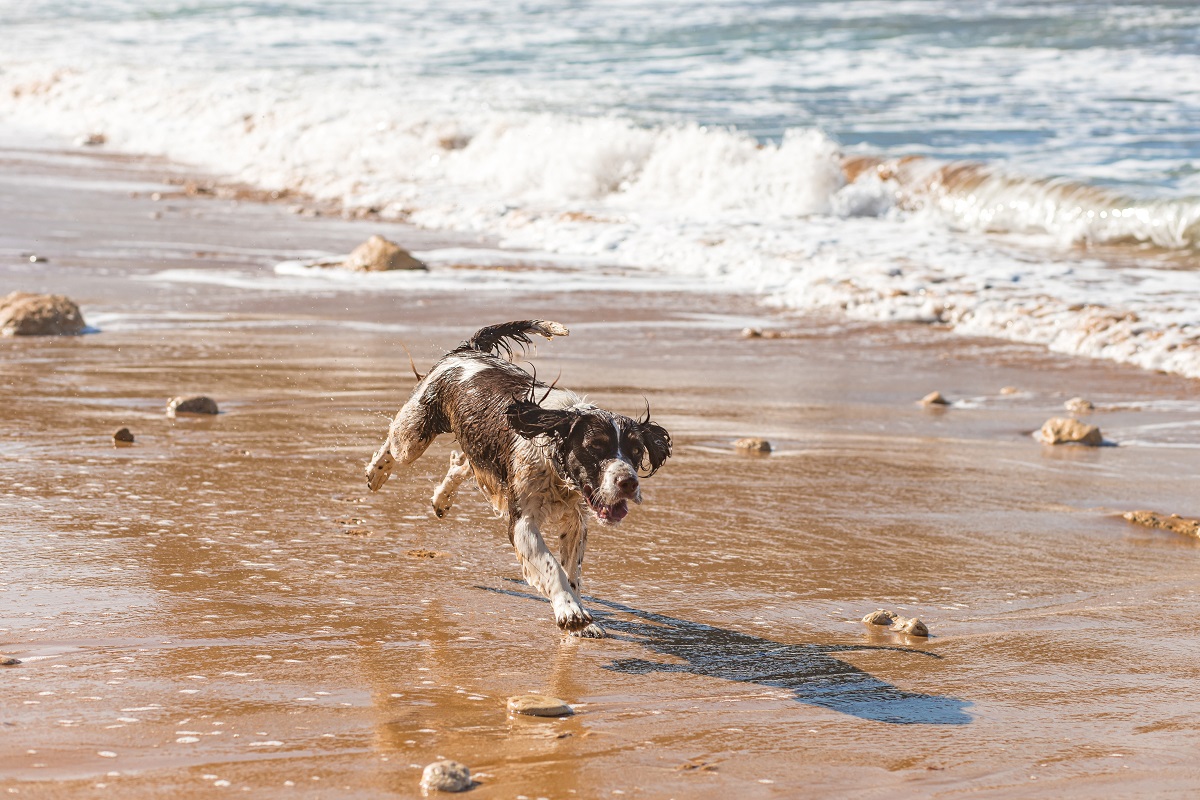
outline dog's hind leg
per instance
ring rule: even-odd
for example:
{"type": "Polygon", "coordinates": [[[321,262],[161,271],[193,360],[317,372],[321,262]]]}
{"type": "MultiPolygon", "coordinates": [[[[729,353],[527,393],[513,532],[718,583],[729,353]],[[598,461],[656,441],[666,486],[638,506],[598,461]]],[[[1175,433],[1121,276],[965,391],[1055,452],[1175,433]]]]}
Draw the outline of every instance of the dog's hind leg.
{"type": "Polygon", "coordinates": [[[435,513],[438,518],[443,518],[452,506],[456,494],[463,481],[472,473],[472,468],[465,454],[452,450],[451,457],[451,465],[446,475],[433,494],[431,502],[435,513]]]}
{"type": "Polygon", "coordinates": [[[432,418],[432,414],[419,393],[413,395],[398,413],[390,425],[388,437],[367,465],[366,472],[367,483],[371,491],[376,491],[387,481],[395,466],[405,467],[420,457],[440,431],[432,418]]]}
{"type": "Polygon", "coordinates": [[[592,623],[592,617],[582,606],[577,594],[572,588],[567,575],[562,566],[547,547],[536,523],[530,515],[514,515],[510,519],[511,537],[521,563],[523,575],[527,582],[550,600],[554,611],[556,624],[562,629],[570,632],[582,630],[592,623]]]}

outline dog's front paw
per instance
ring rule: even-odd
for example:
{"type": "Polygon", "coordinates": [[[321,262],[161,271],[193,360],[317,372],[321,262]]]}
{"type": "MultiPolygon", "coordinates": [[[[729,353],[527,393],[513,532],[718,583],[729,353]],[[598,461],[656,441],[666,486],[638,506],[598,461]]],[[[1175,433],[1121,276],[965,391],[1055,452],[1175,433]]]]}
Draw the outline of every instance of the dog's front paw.
{"type": "Polygon", "coordinates": [[[573,631],[570,635],[580,638],[598,639],[607,638],[607,632],[603,627],[596,623],[592,622],[582,629],[577,631],[573,631]]]}
{"type": "Polygon", "coordinates": [[[367,484],[371,491],[377,491],[389,479],[395,460],[389,452],[384,451],[373,459],[368,465],[366,471],[367,484]]]}
{"type": "Polygon", "coordinates": [[[569,632],[582,631],[593,623],[592,616],[572,599],[555,607],[555,617],[558,627],[569,632]]]}

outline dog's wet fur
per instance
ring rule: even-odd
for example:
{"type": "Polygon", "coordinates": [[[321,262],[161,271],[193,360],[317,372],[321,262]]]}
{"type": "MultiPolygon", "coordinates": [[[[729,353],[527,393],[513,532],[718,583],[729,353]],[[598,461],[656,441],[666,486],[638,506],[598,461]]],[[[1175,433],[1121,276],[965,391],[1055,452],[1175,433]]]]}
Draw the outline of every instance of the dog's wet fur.
{"type": "Polygon", "coordinates": [[[559,628],[585,636],[604,636],[580,602],[581,577],[589,517],[607,525],[617,525],[628,514],[628,502],[641,503],[640,479],[654,474],[671,454],[671,436],[646,413],[640,420],[598,408],[569,391],[543,383],[508,359],[531,342],[531,333],[548,338],[569,334],[561,323],[527,319],[484,328],[439,360],[419,382],[393,421],[387,439],[366,467],[368,487],[374,491],[384,484],[395,467],[413,463],[439,434],[454,433],[463,451],[453,453],[450,469],[432,499],[437,517],[447,514],[459,485],[471,474],[499,514],[507,516],[509,537],[516,550],[526,581],[551,601],[559,628]],[[550,551],[544,537],[557,536],[560,546],[557,559],[550,551]]]}

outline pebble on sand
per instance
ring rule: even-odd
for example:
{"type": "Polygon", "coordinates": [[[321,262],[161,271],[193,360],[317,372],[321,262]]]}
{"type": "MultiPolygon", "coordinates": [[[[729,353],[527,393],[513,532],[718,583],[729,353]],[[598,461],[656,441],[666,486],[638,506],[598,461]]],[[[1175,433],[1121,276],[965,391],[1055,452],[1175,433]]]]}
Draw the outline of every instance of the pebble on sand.
{"type": "Polygon", "coordinates": [[[917,618],[906,619],[898,616],[894,623],[890,628],[890,630],[904,633],[909,635],[921,637],[928,637],[929,633],[928,629],[924,622],[917,618]]]}
{"type": "Polygon", "coordinates": [[[919,401],[922,406],[947,406],[951,404],[939,391],[933,391],[925,396],[919,401]]]}
{"type": "Polygon", "coordinates": [[[178,396],[169,400],[167,404],[167,416],[174,416],[178,414],[203,414],[214,415],[219,413],[218,404],[208,396],[178,396]]]}
{"type": "Polygon", "coordinates": [[[472,783],[469,767],[452,760],[442,760],[430,764],[424,768],[420,786],[424,791],[461,792],[471,787],[472,783]]]}
{"type": "Polygon", "coordinates": [[[1075,397],[1066,401],[1064,404],[1065,409],[1072,414],[1086,414],[1096,409],[1093,403],[1081,397],[1075,397]]]}
{"type": "Polygon", "coordinates": [[[370,239],[356,247],[342,264],[343,268],[356,271],[428,270],[427,266],[397,244],[379,235],[373,235],[370,239]]]}
{"type": "Polygon", "coordinates": [[[113,434],[114,444],[132,444],[135,440],[134,436],[130,430],[126,427],[122,427],[113,434]]]}
{"type": "Polygon", "coordinates": [[[532,695],[519,695],[508,698],[507,707],[510,713],[529,716],[548,717],[557,717],[568,716],[574,713],[570,706],[564,701],[552,696],[532,695]]]}
{"type": "Polygon", "coordinates": [[[1015,386],[1006,386],[1001,388],[1000,393],[1002,395],[1014,395],[1020,393],[1021,390],[1015,386]]]}
{"type": "Polygon", "coordinates": [[[0,666],[13,666],[18,665],[22,663],[20,659],[14,657],[8,656],[0,656],[0,666]]]}
{"type": "Polygon", "coordinates": [[[862,618],[862,622],[867,624],[885,626],[891,626],[898,619],[898,615],[893,612],[883,609],[879,609],[868,614],[862,618]]]}
{"type": "Polygon", "coordinates": [[[747,327],[742,330],[741,335],[742,338],[749,338],[776,339],[784,338],[783,332],[772,330],[764,330],[752,327],[747,327]]]}
{"type": "Polygon", "coordinates": [[[744,437],[734,442],[734,448],[740,452],[759,454],[768,454],[772,452],[772,446],[768,440],[756,437],[744,437]]]}
{"type": "Polygon", "coordinates": [[[0,334],[7,336],[57,336],[82,334],[86,326],[78,305],[63,295],[43,295],[20,292],[14,292],[0,298],[0,334]]]}
{"type": "Polygon", "coordinates": [[[1097,447],[1103,445],[1104,440],[1099,428],[1071,418],[1052,418],[1043,425],[1038,434],[1039,440],[1046,444],[1052,445],[1074,443],[1097,447]]]}
{"type": "Polygon", "coordinates": [[[1140,510],[1128,512],[1122,515],[1124,519],[1132,523],[1151,528],[1156,528],[1194,537],[1200,537],[1200,520],[1184,518],[1176,514],[1166,515],[1151,511],[1140,510]]]}

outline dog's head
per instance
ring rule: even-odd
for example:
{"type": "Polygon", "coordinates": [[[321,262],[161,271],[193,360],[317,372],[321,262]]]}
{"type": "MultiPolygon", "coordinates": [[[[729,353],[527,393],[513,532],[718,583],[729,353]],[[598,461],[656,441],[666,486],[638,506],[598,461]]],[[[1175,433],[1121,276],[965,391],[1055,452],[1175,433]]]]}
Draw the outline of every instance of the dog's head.
{"type": "Polygon", "coordinates": [[[602,523],[617,524],[628,514],[628,501],[641,502],[639,478],[652,476],[671,454],[671,437],[664,428],[649,418],[649,413],[639,420],[584,404],[565,409],[544,408],[531,399],[516,399],[506,412],[509,424],[518,435],[531,439],[544,435],[552,448],[551,458],[559,474],[582,494],[590,509],[602,523]]]}

